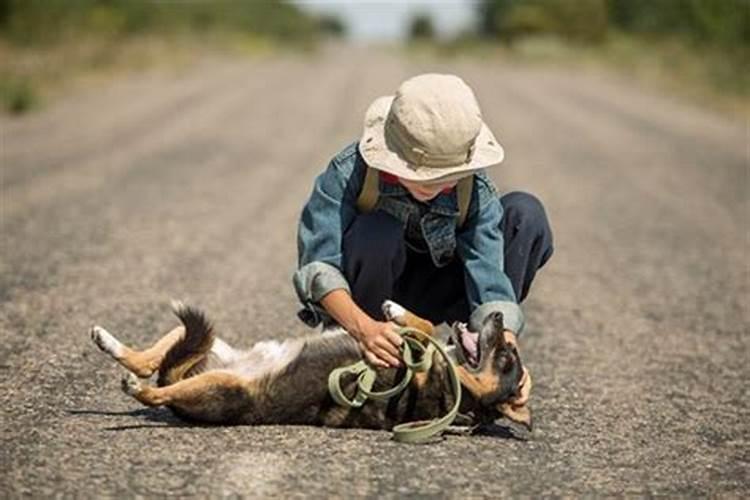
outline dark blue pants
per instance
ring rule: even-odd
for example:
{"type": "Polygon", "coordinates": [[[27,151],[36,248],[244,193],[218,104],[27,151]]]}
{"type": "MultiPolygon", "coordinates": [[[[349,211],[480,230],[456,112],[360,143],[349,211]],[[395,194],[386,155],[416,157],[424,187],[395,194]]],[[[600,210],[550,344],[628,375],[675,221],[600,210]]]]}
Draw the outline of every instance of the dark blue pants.
{"type": "MultiPolygon", "coordinates": [[[[394,300],[416,314],[437,324],[441,322],[468,321],[469,309],[465,294],[463,265],[457,258],[442,269],[435,266],[429,254],[416,252],[405,246],[402,224],[389,214],[380,211],[358,216],[344,235],[343,248],[343,268],[355,302],[374,319],[383,320],[381,305],[385,299],[394,300]]],[[[527,193],[513,192],[499,198],[505,212],[498,231],[502,231],[504,239],[504,269],[511,282],[519,302],[523,301],[527,295],[537,270],[543,266],[553,253],[552,235],[544,208],[538,199],[527,193]]]]}

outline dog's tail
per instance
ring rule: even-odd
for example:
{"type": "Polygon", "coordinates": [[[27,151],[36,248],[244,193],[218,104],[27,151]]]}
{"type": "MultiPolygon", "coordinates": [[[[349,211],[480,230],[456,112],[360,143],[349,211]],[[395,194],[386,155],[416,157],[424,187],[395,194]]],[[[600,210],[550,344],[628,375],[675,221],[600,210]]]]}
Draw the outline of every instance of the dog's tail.
{"type": "Polygon", "coordinates": [[[188,306],[179,301],[172,301],[172,307],[173,311],[183,324],[185,329],[185,335],[170,348],[160,366],[157,385],[164,386],[172,384],[182,379],[196,364],[202,360],[213,345],[214,337],[213,327],[201,310],[188,306]]]}

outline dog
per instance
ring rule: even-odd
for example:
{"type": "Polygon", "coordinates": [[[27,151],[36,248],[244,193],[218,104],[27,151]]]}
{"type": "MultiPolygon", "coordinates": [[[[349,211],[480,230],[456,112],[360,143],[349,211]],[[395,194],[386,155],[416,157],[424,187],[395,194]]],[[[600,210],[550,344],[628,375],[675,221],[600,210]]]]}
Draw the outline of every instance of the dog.
{"type": "MultiPolygon", "coordinates": [[[[173,301],[172,308],[182,325],[171,330],[151,347],[142,351],[130,349],[99,325],[90,329],[90,337],[98,347],[128,370],[121,383],[124,392],[148,407],[167,406],[179,417],[188,421],[212,424],[294,424],[390,430],[399,423],[437,418],[445,414],[455,401],[451,391],[446,361],[436,353],[429,371],[416,374],[403,392],[387,401],[368,400],[361,408],[342,407],[334,402],[328,391],[328,375],[333,369],[360,361],[363,357],[357,342],[340,327],[326,329],[315,335],[278,341],[259,341],[249,350],[235,349],[215,335],[215,329],[202,310],[173,301]],[[156,387],[141,381],[158,373],[156,387]]],[[[502,313],[488,315],[479,333],[471,333],[462,323],[455,323],[450,329],[462,392],[460,411],[473,424],[489,423],[502,416],[531,429],[532,422],[527,400],[531,381],[522,365],[515,343],[504,334],[502,313]]],[[[399,325],[417,328],[429,335],[435,335],[436,329],[432,323],[413,314],[394,302],[386,301],[382,308],[387,319],[399,325]]],[[[404,368],[378,368],[374,391],[389,388],[402,378],[404,368]]],[[[357,388],[354,376],[341,379],[344,392],[350,398],[357,388]]]]}

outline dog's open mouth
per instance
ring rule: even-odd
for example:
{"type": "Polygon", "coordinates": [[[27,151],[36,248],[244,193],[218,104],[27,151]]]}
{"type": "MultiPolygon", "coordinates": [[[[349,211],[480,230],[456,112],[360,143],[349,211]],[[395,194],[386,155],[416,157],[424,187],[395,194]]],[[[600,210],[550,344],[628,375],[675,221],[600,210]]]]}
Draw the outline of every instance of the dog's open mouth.
{"type": "Polygon", "coordinates": [[[479,344],[479,334],[469,331],[466,324],[458,323],[453,330],[453,340],[457,347],[457,352],[459,357],[459,361],[461,361],[473,368],[478,368],[481,355],[479,344]]]}

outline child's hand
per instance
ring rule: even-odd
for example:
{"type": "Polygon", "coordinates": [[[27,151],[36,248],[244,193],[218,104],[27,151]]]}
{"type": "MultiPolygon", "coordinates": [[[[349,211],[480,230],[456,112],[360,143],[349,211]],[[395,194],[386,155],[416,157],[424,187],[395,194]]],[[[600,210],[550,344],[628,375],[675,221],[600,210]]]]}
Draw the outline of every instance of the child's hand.
{"type": "Polygon", "coordinates": [[[373,320],[366,325],[358,332],[352,332],[352,334],[358,341],[367,362],[376,367],[397,367],[401,366],[400,351],[400,347],[403,341],[401,337],[397,334],[395,330],[398,326],[391,322],[382,322],[373,320]]]}
{"type": "MultiPolygon", "coordinates": [[[[532,382],[530,373],[526,367],[522,365],[522,377],[520,382],[518,395],[510,401],[513,406],[517,407],[525,405],[528,401],[532,386],[532,382]]],[[[515,333],[509,330],[505,330],[503,333],[505,341],[509,343],[518,350],[518,345],[515,333]]]]}
{"type": "Polygon", "coordinates": [[[519,394],[514,398],[510,401],[513,407],[525,406],[528,401],[530,394],[532,386],[532,381],[529,370],[524,366],[523,368],[523,372],[521,381],[519,385],[519,394]]]}

